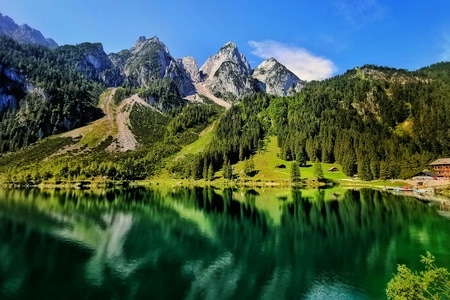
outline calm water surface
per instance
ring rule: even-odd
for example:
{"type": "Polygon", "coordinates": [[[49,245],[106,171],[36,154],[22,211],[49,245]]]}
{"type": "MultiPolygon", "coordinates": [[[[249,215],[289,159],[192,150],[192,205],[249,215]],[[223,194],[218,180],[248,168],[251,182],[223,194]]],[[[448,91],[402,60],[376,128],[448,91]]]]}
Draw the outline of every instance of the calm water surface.
{"type": "Polygon", "coordinates": [[[440,215],[435,206],[407,197],[371,190],[334,192],[262,190],[241,191],[181,188],[165,191],[139,189],[124,191],[66,191],[0,190],[0,299],[384,299],[387,283],[395,272],[397,263],[405,263],[412,268],[420,268],[419,258],[427,250],[436,256],[438,265],[450,268],[450,220],[440,215]]]}

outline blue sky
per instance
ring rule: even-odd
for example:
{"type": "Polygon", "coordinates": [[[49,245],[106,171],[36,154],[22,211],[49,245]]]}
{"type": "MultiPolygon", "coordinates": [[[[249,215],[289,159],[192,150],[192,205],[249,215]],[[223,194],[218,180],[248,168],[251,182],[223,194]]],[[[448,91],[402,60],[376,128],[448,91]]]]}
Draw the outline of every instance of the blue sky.
{"type": "Polygon", "coordinates": [[[19,24],[25,23],[39,30],[47,37],[52,37],[59,45],[86,42],[101,42],[106,52],[115,52],[132,47],[139,36],[152,37],[156,35],[165,43],[174,57],[193,56],[201,66],[208,56],[216,53],[226,42],[231,41],[238,45],[240,52],[246,56],[253,68],[266,58],[275,57],[301,78],[306,80],[321,79],[340,74],[353,67],[371,64],[414,70],[441,61],[450,61],[450,0],[409,1],[365,0],[290,0],[243,1],[229,0],[225,1],[175,0],[156,1],[80,0],[76,1],[32,0],[7,0],[0,4],[0,12],[11,17],[19,24]]]}

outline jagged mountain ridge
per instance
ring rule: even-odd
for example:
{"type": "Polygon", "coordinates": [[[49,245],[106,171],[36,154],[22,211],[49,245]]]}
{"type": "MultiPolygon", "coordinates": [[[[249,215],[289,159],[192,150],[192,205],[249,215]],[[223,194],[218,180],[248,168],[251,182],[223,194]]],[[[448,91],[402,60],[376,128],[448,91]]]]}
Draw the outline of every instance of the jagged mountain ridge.
{"type": "MultiPolygon", "coordinates": [[[[118,69],[123,78],[118,77],[115,81],[117,86],[124,83],[136,87],[145,87],[153,80],[167,78],[173,79],[184,97],[199,93],[193,84],[202,83],[214,95],[223,96],[231,101],[242,97],[247,94],[258,92],[264,92],[275,95],[282,96],[290,95],[299,91],[304,86],[304,82],[273,58],[264,62],[256,68],[258,76],[253,76],[254,71],[243,54],[239,52],[238,48],[234,43],[228,42],[215,54],[208,58],[206,62],[199,68],[196,60],[192,57],[185,57],[177,60],[171,56],[167,47],[156,37],[148,39],[142,35],[132,48],[108,55],[114,67],[118,69]]],[[[100,57],[104,55],[99,53],[100,57]]]]}
{"type": "Polygon", "coordinates": [[[240,97],[246,94],[259,91],[259,86],[257,81],[251,77],[252,70],[245,56],[240,53],[236,45],[232,42],[228,42],[220,49],[218,53],[209,57],[200,69],[201,76],[207,88],[215,95],[226,99],[229,101],[236,97],[240,97]]]}
{"type": "Polygon", "coordinates": [[[100,44],[94,44],[89,47],[87,43],[82,44],[86,50],[83,60],[80,64],[80,71],[89,78],[102,81],[107,87],[116,87],[122,85],[132,86],[137,88],[149,86],[155,80],[169,78],[174,81],[183,97],[191,96],[201,92],[194,85],[202,84],[211,94],[231,102],[253,92],[262,92],[280,96],[291,95],[301,90],[305,83],[273,58],[265,61],[253,71],[245,56],[239,52],[238,48],[234,43],[228,42],[215,54],[209,57],[203,65],[199,68],[196,60],[189,56],[179,59],[172,57],[167,47],[156,36],[148,39],[142,35],[132,48],[123,50],[118,53],[106,54],[100,44]]]}
{"type": "MultiPolygon", "coordinates": [[[[107,87],[116,87],[124,85],[140,88],[149,86],[152,81],[167,78],[173,80],[177,86],[181,95],[185,97],[202,94],[194,85],[202,85],[211,94],[231,102],[251,93],[262,92],[280,96],[290,95],[300,90],[304,84],[300,79],[279,63],[268,64],[264,62],[255,69],[255,75],[246,57],[238,51],[238,47],[230,41],[221,47],[217,54],[211,55],[201,67],[193,57],[176,58],[172,57],[167,47],[156,36],[148,39],[141,35],[133,47],[116,53],[106,54],[101,43],[83,43],[75,46],[67,45],[58,48],[70,48],[78,54],[76,68],[89,79],[101,82],[107,87]]],[[[0,34],[6,35],[21,43],[43,45],[52,48],[57,48],[58,44],[51,39],[47,39],[38,31],[26,25],[18,26],[11,17],[0,15],[0,34]]],[[[4,96],[3,99],[3,103],[7,102],[4,96]]]]}
{"type": "Polygon", "coordinates": [[[41,32],[31,27],[26,24],[20,25],[16,24],[13,19],[5,15],[5,16],[0,13],[0,34],[6,35],[12,38],[20,43],[31,44],[35,44],[45,46],[51,48],[55,48],[59,46],[53,39],[44,37],[41,32]]]}
{"type": "Polygon", "coordinates": [[[253,71],[245,56],[240,53],[237,46],[233,42],[228,42],[221,48],[217,54],[210,56],[200,69],[201,76],[209,90],[215,94],[229,99],[238,98],[256,92],[263,92],[274,95],[281,96],[291,95],[301,90],[305,83],[280,63],[273,58],[267,60],[263,62],[253,71]]]}

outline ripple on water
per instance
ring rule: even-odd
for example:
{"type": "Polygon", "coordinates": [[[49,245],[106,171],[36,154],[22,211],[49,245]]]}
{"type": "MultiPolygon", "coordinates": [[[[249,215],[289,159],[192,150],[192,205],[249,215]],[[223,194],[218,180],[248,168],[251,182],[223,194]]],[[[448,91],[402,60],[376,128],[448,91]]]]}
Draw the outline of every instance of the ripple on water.
{"type": "Polygon", "coordinates": [[[340,299],[344,300],[351,299],[366,299],[364,291],[360,289],[351,282],[351,274],[339,274],[335,272],[322,272],[315,279],[310,288],[306,294],[304,298],[307,299],[340,299]]]}

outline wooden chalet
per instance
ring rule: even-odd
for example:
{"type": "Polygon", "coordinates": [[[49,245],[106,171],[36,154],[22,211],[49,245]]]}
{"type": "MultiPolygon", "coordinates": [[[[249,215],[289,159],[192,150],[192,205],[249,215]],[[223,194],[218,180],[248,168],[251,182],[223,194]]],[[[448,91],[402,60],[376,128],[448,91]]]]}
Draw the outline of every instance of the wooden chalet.
{"type": "Polygon", "coordinates": [[[437,177],[439,177],[450,178],[450,158],[440,158],[442,159],[438,159],[429,164],[433,169],[437,177]]]}
{"type": "Polygon", "coordinates": [[[420,181],[429,180],[433,180],[438,179],[436,174],[433,172],[426,170],[424,170],[414,175],[413,180],[422,180],[420,181]]]}

